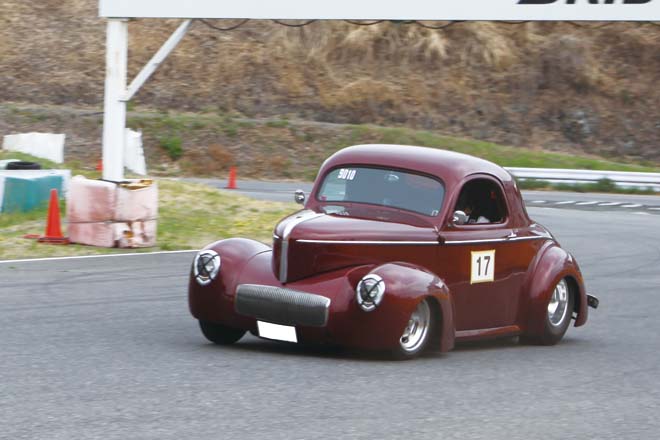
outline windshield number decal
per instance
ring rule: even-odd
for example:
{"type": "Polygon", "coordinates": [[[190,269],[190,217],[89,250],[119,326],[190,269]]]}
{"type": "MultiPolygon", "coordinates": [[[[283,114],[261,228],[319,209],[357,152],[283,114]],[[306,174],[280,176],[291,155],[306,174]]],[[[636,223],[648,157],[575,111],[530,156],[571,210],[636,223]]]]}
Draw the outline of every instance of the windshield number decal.
{"type": "Polygon", "coordinates": [[[356,169],[339,169],[338,179],[343,180],[347,180],[351,181],[355,178],[357,171],[356,169]]]}
{"type": "Polygon", "coordinates": [[[470,283],[472,284],[490,282],[494,282],[495,258],[495,250],[489,250],[485,251],[475,251],[471,252],[471,276],[470,283]]]}

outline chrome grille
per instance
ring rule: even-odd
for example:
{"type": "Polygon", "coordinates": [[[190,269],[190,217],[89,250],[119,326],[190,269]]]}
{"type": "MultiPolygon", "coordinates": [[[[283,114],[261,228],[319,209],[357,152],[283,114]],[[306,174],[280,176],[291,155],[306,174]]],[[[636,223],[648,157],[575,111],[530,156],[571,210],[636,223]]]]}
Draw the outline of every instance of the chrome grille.
{"type": "Polygon", "coordinates": [[[257,319],[277,324],[295,326],[305,326],[324,327],[327,322],[331,299],[318,295],[270,286],[247,284],[240,284],[237,289],[235,303],[235,311],[242,315],[253,317],[257,319]]]}

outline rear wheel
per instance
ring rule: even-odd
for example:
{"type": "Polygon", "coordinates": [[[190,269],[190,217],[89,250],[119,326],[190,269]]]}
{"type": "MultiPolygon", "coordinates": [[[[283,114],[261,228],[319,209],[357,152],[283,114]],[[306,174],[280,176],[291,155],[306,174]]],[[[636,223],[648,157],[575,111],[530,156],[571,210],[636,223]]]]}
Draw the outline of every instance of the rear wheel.
{"type": "Polygon", "coordinates": [[[417,306],[411,315],[401,337],[400,336],[398,347],[393,351],[396,358],[403,359],[411,359],[423,352],[432,336],[432,331],[434,323],[430,305],[428,300],[424,298],[417,306]]]}
{"type": "Polygon", "coordinates": [[[529,342],[544,345],[553,345],[557,343],[561,340],[568,329],[574,308],[575,295],[566,279],[562,279],[556,285],[548,301],[545,317],[544,328],[543,332],[540,336],[523,338],[523,342],[529,342]]]}
{"type": "Polygon", "coordinates": [[[199,320],[199,324],[202,332],[207,339],[212,342],[219,345],[230,345],[241,339],[246,332],[245,330],[236,329],[222,325],[222,324],[199,320]]]}

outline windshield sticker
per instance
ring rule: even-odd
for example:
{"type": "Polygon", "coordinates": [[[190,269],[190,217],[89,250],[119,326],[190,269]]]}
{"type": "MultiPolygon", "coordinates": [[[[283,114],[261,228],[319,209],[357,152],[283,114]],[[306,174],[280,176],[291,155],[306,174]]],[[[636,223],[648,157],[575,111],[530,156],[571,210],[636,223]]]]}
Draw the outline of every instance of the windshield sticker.
{"type": "Polygon", "coordinates": [[[356,169],[339,169],[338,179],[343,180],[347,180],[352,181],[356,177],[357,171],[356,169]]]}

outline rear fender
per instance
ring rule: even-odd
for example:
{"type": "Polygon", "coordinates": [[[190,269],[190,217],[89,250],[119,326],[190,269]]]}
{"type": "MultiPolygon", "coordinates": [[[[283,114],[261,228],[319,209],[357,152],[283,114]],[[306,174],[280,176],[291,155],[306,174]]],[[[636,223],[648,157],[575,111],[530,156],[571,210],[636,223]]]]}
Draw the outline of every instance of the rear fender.
{"type": "Polygon", "coordinates": [[[377,312],[382,308],[382,313],[392,313],[396,315],[396,319],[391,319],[392,324],[397,323],[394,329],[397,339],[403,332],[410,316],[420,302],[425,299],[429,299],[434,310],[434,315],[436,326],[434,338],[435,348],[443,352],[449,351],[454,347],[455,331],[453,319],[454,313],[454,303],[450,292],[443,280],[431,272],[423,268],[402,262],[384,264],[375,268],[371,272],[382,277],[386,285],[385,295],[382,303],[377,310],[377,312]]]}
{"type": "Polygon", "coordinates": [[[552,242],[539,253],[528,280],[525,284],[526,300],[526,306],[522,313],[525,319],[521,319],[524,333],[530,335],[541,335],[544,328],[548,302],[556,284],[563,278],[567,278],[570,287],[575,296],[574,312],[577,315],[574,326],[580,326],[586,323],[588,312],[586,293],[582,276],[576,261],[572,255],[552,242]]]}

